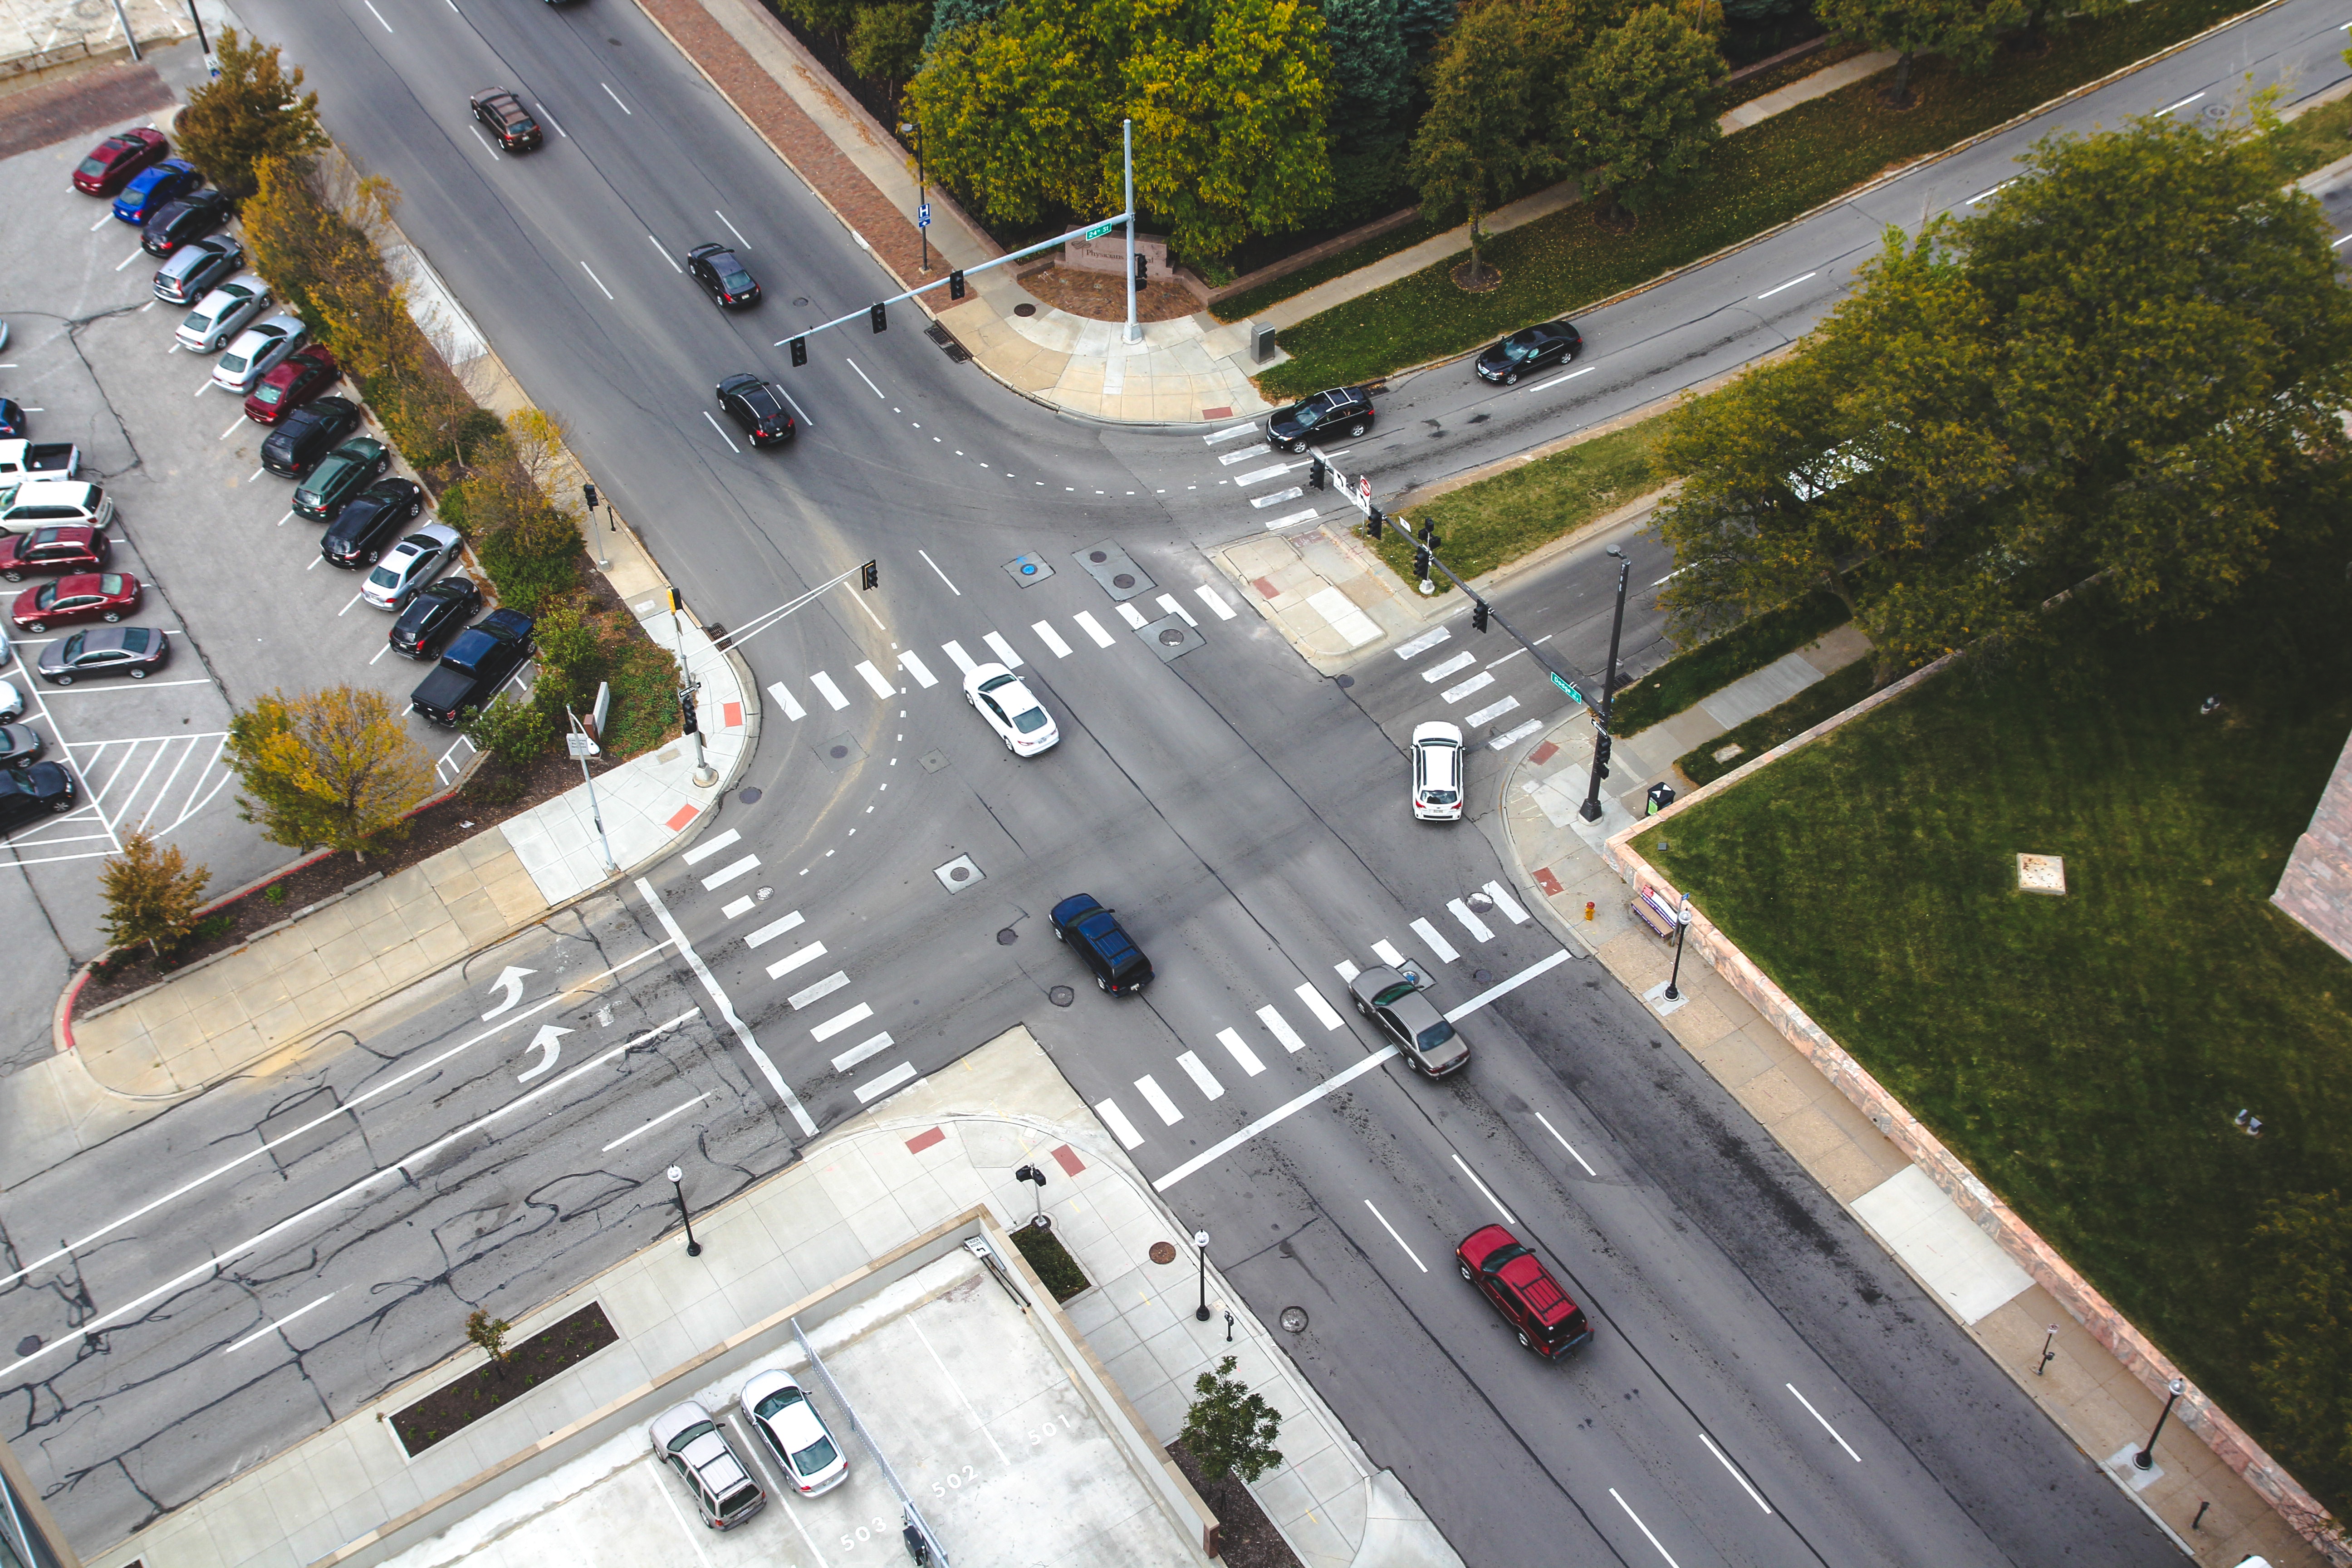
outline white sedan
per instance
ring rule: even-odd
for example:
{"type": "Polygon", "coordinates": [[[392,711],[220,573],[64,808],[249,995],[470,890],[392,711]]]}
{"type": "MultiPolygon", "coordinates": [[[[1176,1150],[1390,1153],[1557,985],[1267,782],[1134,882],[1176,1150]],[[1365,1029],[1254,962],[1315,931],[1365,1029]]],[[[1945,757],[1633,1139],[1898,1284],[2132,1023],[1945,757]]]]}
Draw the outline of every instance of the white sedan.
{"type": "Polygon", "coordinates": [[[12,723],[21,717],[24,707],[23,698],[13,683],[0,679],[0,724],[12,723]]]}
{"type": "Polygon", "coordinates": [[[847,1477],[846,1460],[830,1430],[794,1379],[780,1370],[758,1372],[747,1381],[740,1396],[742,1408],[793,1486],[804,1496],[814,1496],[835,1486],[847,1477]]]}
{"type": "Polygon", "coordinates": [[[1052,717],[1015,674],[1001,663],[984,663],[974,666],[964,677],[963,688],[967,701],[987,720],[1010,751],[1020,756],[1033,756],[1056,744],[1060,735],[1052,717]]]}
{"type": "Polygon", "coordinates": [[[240,334],[215,363],[212,385],[242,396],[248,394],[266,374],[308,340],[308,328],[298,317],[281,313],[262,321],[240,334]]]}
{"type": "Polygon", "coordinates": [[[221,347],[271,303],[268,285],[257,274],[241,273],[214,287],[187,314],[174,334],[181,346],[192,353],[209,353],[221,347]]]}
{"type": "Polygon", "coordinates": [[[381,609],[398,610],[412,593],[431,581],[445,565],[455,560],[462,541],[455,530],[438,522],[427,524],[404,538],[384,555],[364,581],[362,592],[366,602],[381,609]]]}

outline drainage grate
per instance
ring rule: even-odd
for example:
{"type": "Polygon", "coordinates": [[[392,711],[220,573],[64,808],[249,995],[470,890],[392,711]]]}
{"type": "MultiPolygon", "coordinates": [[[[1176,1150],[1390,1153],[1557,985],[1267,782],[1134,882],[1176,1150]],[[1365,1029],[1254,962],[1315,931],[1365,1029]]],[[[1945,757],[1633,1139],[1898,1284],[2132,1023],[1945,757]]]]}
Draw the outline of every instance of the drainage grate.
{"type": "Polygon", "coordinates": [[[925,329],[925,335],[943,350],[951,363],[960,363],[969,362],[972,357],[971,353],[943,324],[934,323],[925,329]]]}

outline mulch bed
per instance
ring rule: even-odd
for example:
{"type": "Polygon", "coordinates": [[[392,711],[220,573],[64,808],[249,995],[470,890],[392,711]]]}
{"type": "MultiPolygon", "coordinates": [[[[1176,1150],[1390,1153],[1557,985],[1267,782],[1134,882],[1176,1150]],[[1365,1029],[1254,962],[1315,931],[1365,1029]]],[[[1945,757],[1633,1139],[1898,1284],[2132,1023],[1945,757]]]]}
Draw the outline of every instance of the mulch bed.
{"type": "Polygon", "coordinates": [[[1220,1521],[1220,1561],[1229,1568],[1304,1568],[1246,1487],[1232,1477],[1222,1489],[1205,1481],[1196,1462],[1180,1443],[1170,1445],[1165,1451],[1220,1521]]]}
{"type": "MultiPolygon", "coordinates": [[[[1124,275],[1067,269],[1058,266],[1022,279],[1019,287],[1045,304],[1087,319],[1114,321],[1126,320],[1125,282],[1124,275]]],[[[1175,282],[1154,277],[1137,291],[1137,321],[1161,321],[1184,318],[1206,309],[1197,297],[1175,282]]]]}
{"type": "Polygon", "coordinates": [[[505,1363],[488,1363],[395,1414],[390,1420],[407,1453],[413,1458],[617,1339],[617,1334],[597,1303],[593,1303],[512,1348],[505,1363]]]}
{"type": "Polygon", "coordinates": [[[70,139],[108,133],[154,116],[174,105],[174,97],[151,63],[124,61],[100,66],[0,96],[0,159],[70,139]]]}

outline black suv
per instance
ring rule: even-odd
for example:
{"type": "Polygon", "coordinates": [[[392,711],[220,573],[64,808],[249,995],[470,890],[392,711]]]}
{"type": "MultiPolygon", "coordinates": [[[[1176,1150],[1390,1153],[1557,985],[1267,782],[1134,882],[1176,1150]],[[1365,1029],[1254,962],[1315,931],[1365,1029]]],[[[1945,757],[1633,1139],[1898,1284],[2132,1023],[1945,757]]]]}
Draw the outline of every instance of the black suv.
{"type": "Polygon", "coordinates": [[[1369,386],[1351,386],[1328,390],[1274,414],[1268,421],[1267,437],[1272,445],[1302,454],[1309,445],[1341,437],[1360,437],[1372,428],[1376,415],[1369,386]]]}
{"type": "Polygon", "coordinates": [[[417,592],[400,611],[388,636],[393,651],[419,661],[436,658],[440,643],[466,626],[482,602],[479,587],[461,573],[441,577],[417,592]]]}
{"type": "Polygon", "coordinates": [[[359,426],[362,413],[356,404],[341,396],[319,396],[287,415],[262,442],[261,461],[266,469],[281,477],[299,479],[309,474],[323,457],[359,426]]]}
{"type": "Polygon", "coordinates": [[[719,405],[747,434],[753,447],[779,444],[793,438],[796,423],[779,389],[752,374],[736,374],[719,384],[716,393],[719,405]]]}
{"type": "Polygon", "coordinates": [[[1095,975],[1099,988],[1111,994],[1139,994],[1154,976],[1150,963],[1117,921],[1114,913],[1091,895],[1080,894],[1064,900],[1052,908],[1049,918],[1055,937],[1074,947],[1095,975]]]}
{"type": "Polygon", "coordinates": [[[149,254],[163,258],[174,255],[182,246],[221,228],[234,216],[235,205],[227,194],[214,187],[191,193],[165,205],[142,226],[142,248],[149,254]]]}

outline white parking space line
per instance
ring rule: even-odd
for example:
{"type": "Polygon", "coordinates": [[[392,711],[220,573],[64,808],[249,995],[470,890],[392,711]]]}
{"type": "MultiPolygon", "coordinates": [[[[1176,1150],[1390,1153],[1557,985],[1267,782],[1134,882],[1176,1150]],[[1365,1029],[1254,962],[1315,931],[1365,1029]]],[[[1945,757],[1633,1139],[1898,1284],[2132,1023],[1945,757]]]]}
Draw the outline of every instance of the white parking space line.
{"type": "Polygon", "coordinates": [[[1117,606],[1118,613],[1131,629],[1141,630],[1148,623],[1147,618],[1142,616],[1130,602],[1121,602],[1117,606]]]}
{"type": "Polygon", "coordinates": [[[1361,971],[1358,965],[1348,960],[1340,960],[1333,967],[1344,984],[1351,982],[1361,971]]]}
{"type": "Polygon", "coordinates": [[[845,355],[844,359],[879,399],[884,396],[879,388],[854,360],[848,360],[845,355]]]}
{"type": "Polygon", "coordinates": [[[826,951],[825,946],[821,941],[803,946],[768,966],[767,973],[770,979],[773,980],[824,956],[826,951]]]}
{"type": "Polygon", "coordinates": [[[1524,924],[1532,918],[1510,891],[1498,881],[1490,880],[1483,885],[1483,890],[1495,900],[1497,907],[1513,924],[1524,924]]]}
{"type": "Polygon", "coordinates": [[[706,890],[714,890],[729,882],[732,881],[756,868],[761,862],[756,855],[746,855],[704,879],[703,885],[706,890]]]}
{"type": "Polygon", "coordinates": [[[1425,682],[1433,683],[1472,665],[1476,662],[1476,654],[1465,650],[1421,671],[1421,677],[1425,682]]]}
{"type": "Polygon", "coordinates": [[[638,1127],[602,1147],[599,1152],[609,1152],[667,1121],[691,1110],[711,1097],[706,1092],[643,1123],[638,1127]]]}
{"type": "Polygon", "coordinates": [[[886,1031],[872,1037],[856,1046],[832,1058],[832,1065],[835,1070],[845,1072],[853,1068],[891,1047],[895,1043],[891,1036],[886,1031]]]}
{"type": "Polygon", "coordinates": [[[339,617],[345,614],[362,601],[362,591],[356,591],[352,598],[341,609],[337,612],[339,617]]]}
{"type": "Polygon", "coordinates": [[[1219,1081],[1194,1053],[1187,1051],[1180,1054],[1177,1059],[1179,1064],[1205,1098],[1213,1100],[1223,1096],[1224,1089],[1219,1081]]]}
{"type": "Polygon", "coordinates": [[[1763,1511],[1769,1515],[1773,1511],[1757,1490],[1706,1434],[1702,1431],[1699,1435],[1701,1440],[1763,1511]]]}
{"type": "Polygon", "coordinates": [[[1861,1462],[1860,1457],[1834,1428],[1792,1384],[1785,1384],[1788,1389],[1849,1455],[1857,1463],[1861,1462]]]}
{"type": "Polygon", "coordinates": [[[1401,967],[1405,962],[1403,954],[1384,938],[1371,943],[1371,951],[1389,967],[1401,967]]]}
{"type": "Polygon", "coordinates": [[[583,259],[582,265],[592,279],[609,300],[614,300],[615,298],[583,259]]]}
{"type": "Polygon", "coordinates": [[[1441,963],[1452,963],[1459,960],[1460,954],[1435,926],[1425,919],[1416,918],[1410,922],[1410,927],[1435,954],[1441,963]]]}
{"type": "Polygon", "coordinates": [[[650,243],[654,244],[658,253],[672,266],[674,270],[683,275],[684,268],[654,235],[648,234],[646,237],[650,243]]]}
{"type": "Polygon", "coordinates": [[[1454,1022],[1488,1005],[1515,989],[1569,960],[1571,955],[1566,949],[1561,949],[1445,1014],[1448,1022],[1454,1022]]]}
{"type": "MultiPolygon", "coordinates": [[[[1262,442],[1255,445],[1221,455],[1218,459],[1221,466],[1230,467],[1240,462],[1268,454],[1272,448],[1262,442]]],[[[1269,471],[1279,472],[1284,470],[1278,468],[1269,471]]],[[[1235,482],[1249,482],[1244,479],[1235,482]]]]}
{"type": "Polygon", "coordinates": [[[362,2],[383,27],[387,34],[391,34],[394,31],[371,0],[362,0],[362,2]]]}
{"type": "Polygon", "coordinates": [[[777,937],[786,933],[803,923],[803,918],[799,911],[793,911],[747,934],[744,940],[747,949],[756,949],[777,937]]]}
{"type": "Polygon", "coordinates": [[[1171,595],[1160,594],[1155,602],[1167,613],[1181,617],[1188,626],[1197,628],[1199,624],[1196,618],[1171,595]]]}
{"type": "Polygon", "coordinates": [[[984,634],[982,639],[998,657],[998,660],[1010,668],[1018,668],[1025,662],[1009,642],[998,633],[992,630],[984,634]]]}
{"type": "Polygon", "coordinates": [[[1072,655],[1073,649],[1048,621],[1033,622],[1032,630],[1056,658],[1066,658],[1072,655]]]}
{"type": "Polygon", "coordinates": [[[898,661],[900,665],[918,683],[920,688],[927,689],[938,684],[937,679],[915,652],[910,649],[901,651],[898,661]]]}
{"type": "Polygon", "coordinates": [[[850,984],[845,971],[838,971],[793,994],[788,999],[788,1005],[796,1010],[803,1008],[844,987],[850,984]]]}
{"type": "Polygon", "coordinates": [[[838,711],[848,707],[848,700],[825,671],[815,671],[810,677],[811,683],[833,710],[838,711]]]}
{"type": "Polygon", "coordinates": [[[1265,1065],[1236,1031],[1229,1027],[1219,1031],[1217,1037],[1246,1075],[1254,1077],[1265,1071],[1265,1065]]]}
{"type": "Polygon", "coordinates": [[[1399,1054],[1394,1047],[1384,1047],[1255,1121],[1152,1182],[1154,1191],[1165,1193],[1171,1186],[1297,1112],[1339,1089],[1360,1076],[1376,1068],[1399,1054]]]}
{"type": "Polygon", "coordinates": [[[1195,594],[1220,620],[1229,620],[1235,617],[1236,612],[1222,596],[1207,584],[1196,586],[1195,594]]]}
{"type": "Polygon", "coordinates": [[[248,422],[245,415],[241,414],[237,419],[218,437],[215,440],[225,440],[236,433],[248,422]]]}
{"type": "Polygon", "coordinates": [[[1085,631],[1099,648],[1107,648],[1112,646],[1115,639],[1096,619],[1090,611],[1080,611],[1074,616],[1074,620],[1085,631]]]}
{"type": "Polygon", "coordinates": [[[916,1070],[910,1063],[904,1062],[866,1084],[858,1087],[855,1091],[856,1099],[862,1103],[869,1103],[915,1078],[916,1070]]]}
{"type": "Polygon", "coordinates": [[[1505,1223],[1515,1226],[1519,1223],[1507,1208],[1475,1174],[1458,1153],[1451,1156],[1456,1165],[1502,1216],[1505,1223]]]}
{"type": "Polygon", "coordinates": [[[723,212],[714,209],[714,213],[736,237],[739,243],[739,247],[746,254],[750,254],[752,249],[740,231],[726,216],[723,212]]]}
{"type": "Polygon", "coordinates": [[[1182,1115],[1172,1100],[1149,1074],[1135,1080],[1135,1087],[1166,1125],[1173,1126],[1182,1120],[1182,1115]]]}
{"type": "Polygon", "coordinates": [[[1370,1201],[1367,1198],[1366,1206],[1400,1247],[1423,1274],[1430,1271],[1402,1237],[1370,1201]]]}
{"type": "Polygon", "coordinates": [[[1591,373],[1596,367],[1587,366],[1547,380],[1529,388],[1529,392],[1544,390],[1591,373]]]}
{"type": "Polygon", "coordinates": [[[1624,1500],[1614,1487],[1608,1489],[1610,1494],[1633,1521],[1665,1561],[1669,1568],[1679,1568],[1678,1563],[1666,1550],[1646,1525],[1624,1500]]]}
{"type": "Polygon", "coordinates": [[[1124,1149],[1132,1151],[1145,1141],[1114,1100],[1107,1099],[1091,1107],[1097,1115],[1110,1129],[1124,1149]]]}
{"type": "Polygon", "coordinates": [[[1449,900],[1447,907],[1457,921],[1478,942],[1492,941],[1494,932],[1470,909],[1462,899],[1449,900]]]}
{"type": "Polygon", "coordinates": [[[873,1016],[871,1005],[862,1003],[811,1029],[810,1033],[813,1039],[822,1042],[873,1016]]]}
{"type": "Polygon", "coordinates": [[[1219,431],[1205,434],[1202,438],[1206,444],[1213,445],[1233,437],[1255,431],[1258,427],[1253,423],[1232,426],[1219,431]]]}
{"type": "Polygon", "coordinates": [[[680,858],[688,866],[696,865],[741,840],[740,831],[730,828],[683,853],[680,858]]]}
{"type": "Polygon", "coordinates": [[[1463,721],[1465,726],[1473,729],[1490,723],[1519,707],[1519,700],[1516,695],[1507,695],[1496,702],[1465,715],[1463,721]]]}
{"type": "Polygon", "coordinates": [[[1312,984],[1302,984],[1296,988],[1296,994],[1328,1032],[1343,1026],[1344,1019],[1320,994],[1312,984]]]}
{"type": "Polygon", "coordinates": [[[1537,1119],[1549,1134],[1567,1151],[1590,1175],[1597,1176],[1597,1173],[1583,1157],[1549,1121],[1540,1112],[1536,1112],[1537,1119]]]}
{"type": "Polygon", "coordinates": [[[797,721],[805,716],[805,710],[780,680],[769,685],[766,689],[783,710],[788,720],[797,721]]]}
{"type": "Polygon", "coordinates": [[[194,685],[212,685],[212,681],[205,678],[191,678],[176,680],[157,680],[152,679],[113,685],[85,686],[78,683],[70,688],[58,688],[46,693],[46,700],[52,701],[61,697],[108,694],[129,691],[152,690],[161,688],[194,685]]]}
{"type": "Polygon", "coordinates": [[[887,699],[897,694],[896,687],[869,661],[861,660],[856,667],[856,672],[878,698],[887,699]]]}
{"type": "Polygon", "coordinates": [[[1754,298],[1758,300],[1769,299],[1779,293],[1818,276],[1818,270],[1809,272],[1775,287],[1754,298]]]}
{"type": "Polygon", "coordinates": [[[622,108],[625,113],[633,116],[633,112],[607,83],[599,82],[602,87],[618,106],[622,108]]]}
{"type": "Polygon", "coordinates": [[[708,410],[703,410],[703,416],[712,427],[730,447],[730,451],[740,455],[741,449],[733,440],[708,410]]]}
{"type": "MultiPolygon", "coordinates": [[[[1277,1010],[1269,1005],[1257,1008],[1256,1016],[1264,1026],[1288,1052],[1294,1054],[1305,1048],[1305,1041],[1292,1027],[1277,1010]]],[[[1335,1014],[1331,1021],[1335,1026],[1339,1021],[1335,1014]]]]}
{"type": "Polygon", "coordinates": [[[1450,626],[1442,625],[1391,650],[1402,660],[1408,661],[1451,638],[1452,635],[1450,626]]]}

